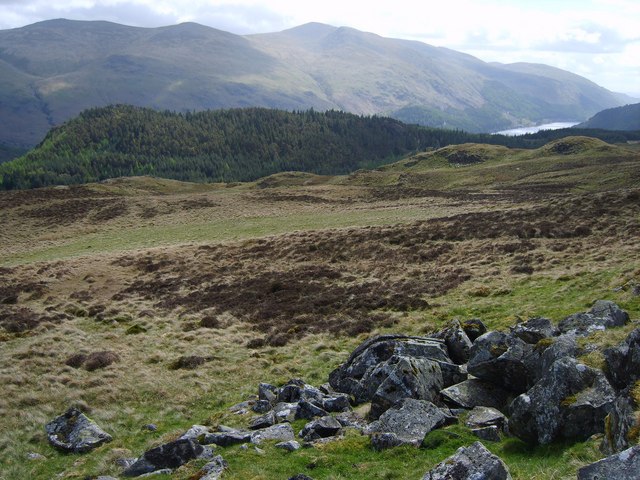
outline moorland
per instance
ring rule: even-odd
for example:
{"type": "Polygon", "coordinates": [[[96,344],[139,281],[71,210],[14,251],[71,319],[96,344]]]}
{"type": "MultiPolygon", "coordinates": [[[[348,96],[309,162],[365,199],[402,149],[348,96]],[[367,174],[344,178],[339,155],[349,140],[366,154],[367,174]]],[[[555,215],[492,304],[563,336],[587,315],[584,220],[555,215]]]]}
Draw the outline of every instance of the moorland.
{"type": "MultiPolygon", "coordinates": [[[[149,177],[118,178],[90,184],[1,192],[0,327],[0,459],[3,478],[85,478],[122,472],[116,461],[177,437],[193,424],[236,426],[246,422],[227,408],[255,393],[259,381],[279,385],[296,376],[318,386],[367,337],[388,332],[427,335],[455,319],[481,318],[491,329],[505,329],[520,320],[542,315],[557,322],[570,313],[587,310],[597,299],[613,300],[631,314],[631,325],[591,335],[586,341],[599,345],[616,345],[640,320],[640,153],[635,145],[611,145],[593,138],[568,137],[528,151],[492,145],[464,144],[416,154],[392,164],[340,176],[285,172],[244,183],[197,184],[149,177]],[[115,439],[88,455],[61,454],[48,445],[42,425],[71,405],[84,409],[115,439]],[[96,359],[92,364],[73,363],[79,354],[96,359]],[[45,460],[27,460],[27,453],[40,453],[45,460]],[[156,432],[142,428],[155,423],[156,432]]],[[[302,471],[318,479],[418,478],[460,446],[475,440],[463,425],[452,425],[433,449],[401,447],[383,452],[372,451],[366,438],[352,433],[340,441],[290,454],[266,445],[260,450],[231,447],[220,450],[230,465],[224,479],[286,478],[302,471]]],[[[505,461],[516,479],[575,478],[576,469],[601,457],[598,439],[533,447],[512,438],[487,446],[505,461]]],[[[200,464],[192,462],[178,469],[171,478],[194,478],[200,464]]],[[[597,355],[586,355],[583,362],[599,362],[597,355]]]]}

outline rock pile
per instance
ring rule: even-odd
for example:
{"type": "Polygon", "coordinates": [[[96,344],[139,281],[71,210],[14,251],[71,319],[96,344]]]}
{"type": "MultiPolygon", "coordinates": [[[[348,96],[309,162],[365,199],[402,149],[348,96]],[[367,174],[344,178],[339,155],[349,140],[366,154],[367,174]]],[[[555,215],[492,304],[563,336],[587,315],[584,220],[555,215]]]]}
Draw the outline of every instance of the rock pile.
{"type": "MultiPolygon", "coordinates": [[[[638,474],[638,447],[629,448],[629,431],[637,429],[632,388],[640,377],[640,329],[636,329],[620,345],[604,350],[605,371],[582,364],[578,358],[583,352],[577,340],[595,331],[623,325],[629,321],[628,315],[612,302],[598,300],[589,312],[570,315],[556,327],[548,319],[534,318],[518,324],[508,332],[488,331],[480,320],[455,321],[447,328],[429,337],[383,335],[368,340],[356,348],[346,361],[330,374],[329,383],[317,388],[296,378],[279,387],[261,382],[254,398],[231,407],[236,414],[252,414],[245,430],[220,426],[213,430],[196,424],[177,440],[150,450],[128,463],[122,476],[136,476],[173,469],[197,457],[211,460],[201,472],[201,478],[214,479],[222,475],[226,464],[221,456],[214,457],[214,448],[240,444],[258,445],[269,440],[277,442],[277,447],[292,452],[303,446],[311,446],[340,438],[345,428],[354,428],[369,436],[373,448],[379,450],[404,445],[420,446],[429,432],[455,422],[462,413],[467,425],[476,436],[485,441],[499,441],[504,435],[513,435],[532,444],[545,444],[561,439],[584,440],[597,433],[603,433],[602,452],[615,455],[582,470],[580,478],[603,478],[604,467],[616,472],[631,468],[638,474]],[[370,402],[369,415],[364,418],[355,413],[351,406],[370,402]],[[290,423],[301,419],[308,420],[297,436],[290,423]]],[[[424,479],[457,478],[512,478],[503,462],[477,442],[463,449],[425,474],[424,479]]],[[[60,432],[68,431],[52,421],[50,441],[60,443],[60,432]]],[[[85,446],[67,446],[71,451],[86,451],[85,446]]]]}

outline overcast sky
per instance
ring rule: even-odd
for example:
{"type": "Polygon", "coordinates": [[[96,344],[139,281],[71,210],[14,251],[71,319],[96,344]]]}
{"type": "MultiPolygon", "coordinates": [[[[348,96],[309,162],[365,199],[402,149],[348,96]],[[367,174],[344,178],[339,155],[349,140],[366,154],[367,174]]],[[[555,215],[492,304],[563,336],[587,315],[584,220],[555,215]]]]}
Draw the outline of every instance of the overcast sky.
{"type": "Polygon", "coordinates": [[[339,26],[347,26],[389,37],[412,39],[469,53],[483,60],[507,63],[522,61],[544,63],[565,69],[584,76],[611,90],[631,94],[640,99],[640,0],[421,0],[393,0],[379,4],[370,0],[118,0],[0,0],[0,29],[15,28],[47,19],[64,18],[83,20],[106,20],[134,26],[153,27],[192,21],[238,34],[259,33],[278,31],[312,21],[339,26]]]}

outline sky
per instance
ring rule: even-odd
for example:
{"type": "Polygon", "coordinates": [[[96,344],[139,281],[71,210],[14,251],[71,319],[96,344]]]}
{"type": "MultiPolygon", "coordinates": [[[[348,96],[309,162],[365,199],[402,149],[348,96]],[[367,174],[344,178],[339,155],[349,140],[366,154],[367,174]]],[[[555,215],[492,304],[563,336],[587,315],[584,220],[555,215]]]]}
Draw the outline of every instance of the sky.
{"type": "Polygon", "coordinates": [[[416,40],[468,53],[486,61],[506,63],[521,62],[544,63],[579,74],[610,90],[629,94],[640,99],[640,1],[634,0],[406,0],[375,2],[367,0],[54,0],[0,0],[0,29],[16,28],[40,21],[57,18],[81,20],[105,20],[133,26],[152,27],[194,22],[238,34],[275,32],[310,22],[319,22],[337,26],[346,26],[388,37],[416,40]]]}

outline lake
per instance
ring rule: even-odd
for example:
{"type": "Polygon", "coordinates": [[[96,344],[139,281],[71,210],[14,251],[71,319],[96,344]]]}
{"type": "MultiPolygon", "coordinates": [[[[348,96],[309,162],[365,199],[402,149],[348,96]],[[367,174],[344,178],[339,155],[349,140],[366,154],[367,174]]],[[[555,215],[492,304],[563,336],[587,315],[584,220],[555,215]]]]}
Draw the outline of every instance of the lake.
{"type": "Polygon", "coordinates": [[[500,134],[509,136],[513,136],[522,135],[530,133],[535,133],[541,130],[553,130],[571,127],[581,122],[555,122],[529,127],[521,127],[495,132],[496,134],[500,134]]]}

